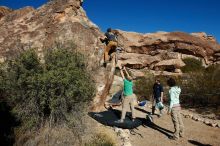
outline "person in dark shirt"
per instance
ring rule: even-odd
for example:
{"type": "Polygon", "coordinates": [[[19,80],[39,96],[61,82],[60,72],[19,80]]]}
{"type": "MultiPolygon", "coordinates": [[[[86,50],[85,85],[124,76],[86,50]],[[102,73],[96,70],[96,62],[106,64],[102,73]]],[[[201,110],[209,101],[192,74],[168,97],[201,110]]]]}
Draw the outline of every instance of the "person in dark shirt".
{"type": "MultiPolygon", "coordinates": [[[[159,79],[157,79],[156,78],[155,83],[153,86],[153,103],[152,110],[152,114],[155,114],[156,105],[161,102],[162,104],[163,102],[163,91],[164,93],[163,88],[163,86],[161,84],[159,79]]],[[[162,109],[159,109],[160,113],[159,116],[163,115],[162,114],[162,109]]]]}
{"type": "Polygon", "coordinates": [[[108,28],[106,33],[105,34],[105,38],[100,38],[101,42],[106,44],[106,47],[104,53],[104,61],[106,64],[109,60],[109,52],[113,51],[112,50],[112,49],[116,49],[118,44],[117,39],[117,38],[116,34],[113,33],[111,28],[108,28]]]}

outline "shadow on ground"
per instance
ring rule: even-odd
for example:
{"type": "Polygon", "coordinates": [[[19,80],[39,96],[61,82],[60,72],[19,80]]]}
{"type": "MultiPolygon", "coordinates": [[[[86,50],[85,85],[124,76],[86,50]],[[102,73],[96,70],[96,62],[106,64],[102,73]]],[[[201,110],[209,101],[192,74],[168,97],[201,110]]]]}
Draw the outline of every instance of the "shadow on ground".
{"type": "Polygon", "coordinates": [[[194,140],[188,140],[188,142],[196,146],[213,146],[209,144],[203,144],[194,140]]]}
{"type": "Polygon", "coordinates": [[[136,118],[134,122],[133,123],[130,116],[126,116],[125,122],[121,123],[116,122],[120,119],[121,113],[121,111],[114,109],[109,109],[109,110],[97,113],[98,112],[91,112],[87,114],[98,122],[104,125],[113,127],[117,127],[127,129],[138,129],[139,126],[147,127],[151,128],[160,132],[168,137],[172,136],[173,132],[164,128],[161,127],[153,123],[152,117],[151,116],[147,114],[146,117],[147,118],[136,118]]]}
{"type": "Polygon", "coordinates": [[[138,118],[137,118],[133,121],[132,121],[130,116],[126,116],[126,117],[123,123],[121,123],[117,120],[119,120],[121,115],[121,111],[114,109],[108,109],[107,111],[99,112],[91,112],[87,114],[98,122],[104,125],[113,127],[117,127],[127,129],[133,129],[138,127],[142,125],[144,119],[138,118]]]}
{"type": "Polygon", "coordinates": [[[138,107],[135,107],[136,110],[140,111],[149,115],[152,113],[138,107]]]}
{"type": "Polygon", "coordinates": [[[147,128],[148,127],[158,131],[163,134],[169,138],[173,135],[173,132],[169,130],[159,126],[149,120],[147,120],[144,124],[143,122],[143,126],[147,128]]]}

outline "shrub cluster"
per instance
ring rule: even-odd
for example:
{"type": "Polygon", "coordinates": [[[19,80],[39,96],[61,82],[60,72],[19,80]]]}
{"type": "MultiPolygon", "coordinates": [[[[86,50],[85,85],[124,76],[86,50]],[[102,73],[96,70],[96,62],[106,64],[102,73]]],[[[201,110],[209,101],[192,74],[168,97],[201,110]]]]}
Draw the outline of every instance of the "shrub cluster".
{"type": "Polygon", "coordinates": [[[184,103],[192,105],[203,105],[205,106],[209,104],[213,104],[220,105],[220,75],[220,65],[213,65],[209,67],[202,71],[193,72],[186,74],[184,78],[181,80],[182,92],[182,98],[184,103]]]}
{"type": "Polygon", "coordinates": [[[186,65],[185,66],[181,68],[182,72],[187,73],[191,72],[204,71],[205,67],[202,66],[202,61],[197,59],[191,58],[186,58],[184,59],[183,60],[183,61],[186,65]]]}
{"type": "Polygon", "coordinates": [[[86,64],[81,53],[74,53],[66,49],[51,49],[45,54],[44,63],[41,62],[34,50],[29,50],[23,53],[16,59],[8,61],[5,66],[1,68],[0,75],[1,84],[0,85],[0,91],[10,102],[13,107],[12,111],[16,114],[17,117],[21,119],[24,127],[28,129],[39,125],[46,120],[49,120],[51,124],[66,121],[71,121],[73,116],[81,113],[84,108],[91,100],[94,95],[95,87],[89,73],[86,70],[86,64]]]}
{"type": "MultiPolygon", "coordinates": [[[[183,104],[194,106],[199,106],[216,105],[220,105],[220,65],[212,65],[207,68],[199,67],[196,69],[190,68],[190,72],[182,74],[184,76],[174,77],[177,82],[177,86],[178,84],[180,86],[182,90],[180,99],[183,104]]],[[[135,83],[135,89],[134,93],[138,96],[139,100],[143,100],[146,99],[150,100],[152,98],[150,98],[152,94],[152,90],[155,78],[159,78],[164,88],[164,101],[168,103],[168,92],[169,88],[166,83],[166,80],[169,78],[164,76],[159,76],[155,77],[151,74],[146,74],[145,77],[139,78],[135,83]]]]}
{"type": "Polygon", "coordinates": [[[137,96],[139,101],[144,100],[151,100],[151,98],[153,91],[153,87],[155,80],[155,78],[153,74],[147,73],[146,74],[144,77],[138,78],[135,82],[134,92],[137,96]]]}

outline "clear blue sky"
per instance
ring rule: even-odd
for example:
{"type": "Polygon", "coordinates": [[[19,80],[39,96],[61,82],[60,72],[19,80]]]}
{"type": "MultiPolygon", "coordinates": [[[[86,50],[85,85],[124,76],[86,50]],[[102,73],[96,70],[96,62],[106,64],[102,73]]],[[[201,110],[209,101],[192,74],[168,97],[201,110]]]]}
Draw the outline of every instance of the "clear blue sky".
{"type": "MultiPolygon", "coordinates": [[[[84,0],[83,6],[86,11],[89,18],[95,23],[104,31],[109,27],[130,31],[142,32],[143,33],[161,31],[174,31],[195,32],[199,32],[203,31],[209,34],[214,35],[220,42],[220,0],[84,0]]],[[[38,7],[48,0],[0,0],[0,5],[4,5],[15,9],[29,5],[36,7],[38,7]]]]}

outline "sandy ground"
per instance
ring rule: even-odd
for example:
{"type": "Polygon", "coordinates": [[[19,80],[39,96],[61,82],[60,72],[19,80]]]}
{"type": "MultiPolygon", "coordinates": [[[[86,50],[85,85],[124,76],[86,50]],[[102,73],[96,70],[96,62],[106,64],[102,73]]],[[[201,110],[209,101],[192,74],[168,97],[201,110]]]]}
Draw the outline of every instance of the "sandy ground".
{"type": "MultiPolygon", "coordinates": [[[[155,126],[141,126],[134,130],[136,132],[140,134],[135,134],[130,136],[130,140],[132,145],[135,146],[211,146],[220,146],[220,128],[215,128],[211,127],[199,122],[194,121],[190,119],[183,118],[183,120],[185,128],[185,136],[177,141],[171,140],[167,137],[172,134],[174,130],[173,123],[172,123],[170,115],[164,114],[160,119],[156,116],[157,115],[153,116],[155,126]]],[[[144,111],[143,110],[141,111],[137,111],[138,117],[142,117],[146,116],[146,113],[143,111],[150,112],[152,110],[149,108],[144,108],[144,111]]]]}

